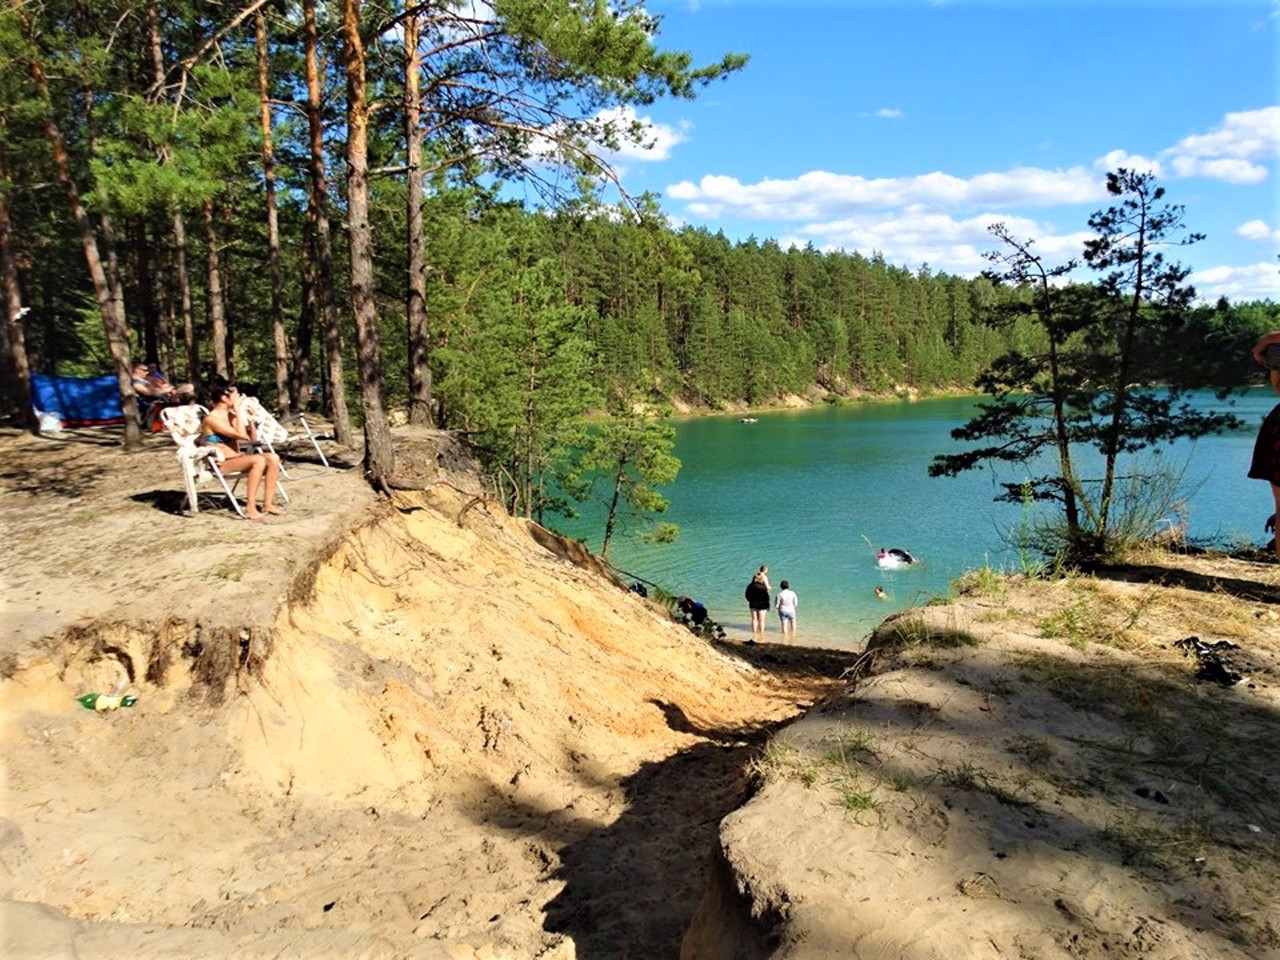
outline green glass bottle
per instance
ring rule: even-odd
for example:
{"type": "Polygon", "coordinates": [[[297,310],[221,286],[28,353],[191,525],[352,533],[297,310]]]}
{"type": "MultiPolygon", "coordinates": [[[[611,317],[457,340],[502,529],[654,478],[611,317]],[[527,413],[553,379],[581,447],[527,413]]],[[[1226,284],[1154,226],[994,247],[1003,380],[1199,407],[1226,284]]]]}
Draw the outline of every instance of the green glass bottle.
{"type": "Polygon", "coordinates": [[[77,701],[86,709],[102,712],[113,710],[123,707],[132,707],[137,701],[137,697],[131,694],[121,695],[93,693],[89,693],[76,697],[77,701]]]}

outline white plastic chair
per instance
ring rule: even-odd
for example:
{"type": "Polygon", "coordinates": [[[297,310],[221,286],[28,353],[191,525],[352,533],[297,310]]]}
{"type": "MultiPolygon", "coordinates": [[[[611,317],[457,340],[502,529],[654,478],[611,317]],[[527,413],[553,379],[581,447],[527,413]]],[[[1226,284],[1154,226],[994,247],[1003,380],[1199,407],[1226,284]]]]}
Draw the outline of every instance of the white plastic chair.
{"type": "MultiPolygon", "coordinates": [[[[266,409],[256,397],[247,396],[242,398],[240,409],[242,418],[255,424],[257,442],[264,445],[270,451],[279,455],[281,449],[287,449],[290,445],[304,441],[309,442],[323,466],[324,472],[331,468],[321,448],[303,413],[294,414],[285,418],[285,422],[299,424],[302,434],[291,434],[289,430],[266,409]]],[[[286,477],[290,476],[284,465],[282,456],[281,472],[286,477]]]]}
{"type": "MultiPolygon", "coordinates": [[[[243,471],[224,472],[221,465],[224,456],[218,447],[202,443],[202,421],[208,410],[197,403],[164,408],[161,412],[161,420],[178,448],[177,456],[182,472],[190,514],[199,513],[198,484],[212,478],[218,481],[236,513],[242,518],[247,517],[234,493],[243,471]],[[234,482],[228,482],[228,476],[234,477],[234,482]]],[[[285,503],[289,503],[289,497],[282,483],[277,480],[277,491],[285,503]]]]}

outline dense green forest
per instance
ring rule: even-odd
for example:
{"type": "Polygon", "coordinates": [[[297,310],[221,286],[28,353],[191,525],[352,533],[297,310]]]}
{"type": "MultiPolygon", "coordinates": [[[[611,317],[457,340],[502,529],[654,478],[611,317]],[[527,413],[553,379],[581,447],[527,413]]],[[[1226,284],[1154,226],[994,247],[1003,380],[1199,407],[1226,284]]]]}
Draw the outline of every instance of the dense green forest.
{"type": "MultiPolygon", "coordinates": [[[[763,404],[786,393],[967,389],[1002,354],[1039,350],[1045,333],[1033,316],[1005,309],[1032,296],[1025,286],[896,267],[875,254],[783,249],[772,240],[736,242],[701,228],[671,229],[646,197],[605,204],[607,146],[643,136],[607,108],[693,95],[746,64],[736,53],[703,67],[657,45],[658,23],[637,4],[548,0],[496,0],[490,5],[255,0],[238,6],[197,0],[48,0],[6,6],[0,24],[0,277],[6,301],[3,352],[7,415],[29,423],[26,381],[31,371],[77,375],[116,373],[130,414],[129,364],[141,358],[196,384],[217,373],[240,379],[281,410],[297,409],[313,386],[344,443],[364,425],[367,470],[380,478],[395,472],[385,425],[396,417],[470,432],[491,455],[515,509],[540,513],[546,475],[583,441],[585,417],[681,403],[700,408],[763,404]]],[[[1220,305],[1198,308],[1205,326],[1251,331],[1280,326],[1275,304],[1220,305]]]]}

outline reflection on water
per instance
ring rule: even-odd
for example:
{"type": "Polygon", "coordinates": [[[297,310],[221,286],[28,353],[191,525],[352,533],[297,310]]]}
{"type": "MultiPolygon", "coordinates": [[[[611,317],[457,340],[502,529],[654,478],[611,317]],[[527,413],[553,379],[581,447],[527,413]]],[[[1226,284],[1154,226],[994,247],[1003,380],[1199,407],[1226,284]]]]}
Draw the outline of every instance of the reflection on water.
{"type": "MultiPolygon", "coordinates": [[[[785,577],[799,595],[799,640],[804,643],[855,649],[873,626],[891,612],[945,594],[955,577],[985,563],[1002,570],[1018,569],[1021,560],[1005,540],[1024,518],[1022,506],[992,502],[1001,481],[1017,481],[1020,474],[979,469],[956,478],[928,478],[927,467],[933,455],[957,449],[948,432],[965,421],[975,407],[972,399],[945,398],[914,403],[880,403],[758,414],[756,423],[741,423],[736,416],[698,418],[677,423],[676,452],[684,464],[677,482],[664,490],[672,505],[665,518],[682,528],[678,543],[655,547],[627,538],[615,539],[610,558],[617,567],[677,594],[699,598],[731,633],[750,633],[743,589],[758,565],[768,564],[774,590],[785,577]],[[878,547],[904,547],[921,560],[915,567],[879,570],[874,555],[878,547]],[[877,584],[887,593],[883,601],[874,595],[877,584]]],[[[1234,408],[1247,425],[1232,434],[1177,443],[1153,456],[1184,470],[1190,536],[1198,540],[1259,542],[1272,499],[1264,483],[1245,478],[1257,425],[1277,400],[1269,390],[1258,390],[1236,400],[1234,408]]],[[[585,509],[583,518],[554,525],[598,549],[603,525],[598,514],[585,509]]],[[[1207,394],[1199,402],[1214,408],[1225,405],[1207,394]]],[[[777,616],[770,614],[770,627],[777,635],[777,616]]]]}

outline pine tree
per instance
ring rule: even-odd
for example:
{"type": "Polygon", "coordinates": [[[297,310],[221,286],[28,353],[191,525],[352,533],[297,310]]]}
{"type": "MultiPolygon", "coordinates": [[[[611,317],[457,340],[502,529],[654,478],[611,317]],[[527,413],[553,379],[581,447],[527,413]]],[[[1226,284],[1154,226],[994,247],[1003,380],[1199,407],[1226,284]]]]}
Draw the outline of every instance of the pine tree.
{"type": "MultiPolygon", "coordinates": [[[[655,488],[674,483],[682,463],[673,453],[675,432],[660,413],[646,406],[628,391],[623,390],[610,402],[610,415],[604,422],[594,425],[583,449],[563,483],[577,500],[596,498],[604,504],[605,516],[600,553],[606,560],[615,534],[629,523],[666,512],[670,504],[655,488]]],[[[678,537],[678,529],[673,523],[653,525],[641,535],[652,542],[671,543],[678,537]]]]}
{"type": "MultiPolygon", "coordinates": [[[[1046,530],[1046,549],[1072,563],[1088,563],[1106,554],[1125,538],[1151,531],[1127,529],[1147,504],[1139,502],[1125,518],[1114,511],[1120,458],[1181,437],[1194,438],[1237,425],[1234,414],[1197,410],[1185,397],[1190,383],[1177,364],[1177,341],[1189,322],[1194,291],[1183,284],[1188,271],[1165,260],[1160,248],[1167,243],[1193,243],[1197,236],[1181,234],[1182,208],[1160,204],[1165,194],[1151,175],[1120,170],[1107,176],[1108,192],[1122,199],[1115,205],[1092,215],[1088,223],[1098,234],[1085,244],[1084,261],[1106,275],[1095,285],[1057,286],[1076,266],[1074,260],[1050,267],[1033,251],[1033,241],[1014,239],[1001,224],[992,231],[1005,247],[987,256],[1003,269],[989,279],[1014,283],[1020,296],[995,302],[991,320],[1013,330],[1030,318],[1036,325],[1035,347],[1026,342],[998,358],[979,378],[979,386],[992,397],[967,424],[951,432],[954,439],[982,444],[960,453],[937,455],[929,468],[930,476],[949,476],[990,462],[1032,465],[1043,450],[1054,452],[1054,471],[1004,485],[1002,499],[1016,502],[1028,498],[1060,502],[1066,518],[1061,535],[1046,530]],[[1102,457],[1102,478],[1080,476],[1078,451],[1092,447],[1102,457]]],[[[1131,477],[1139,491],[1149,478],[1131,477]]]]}

